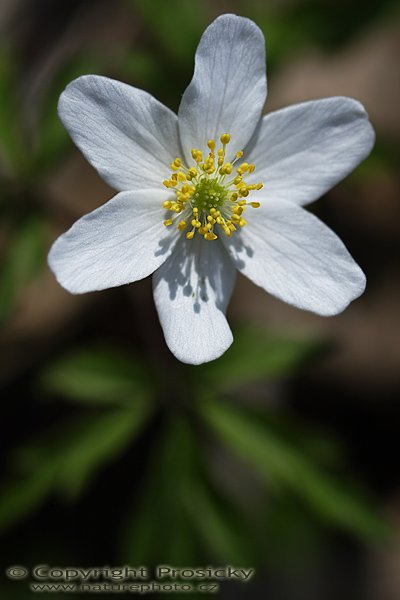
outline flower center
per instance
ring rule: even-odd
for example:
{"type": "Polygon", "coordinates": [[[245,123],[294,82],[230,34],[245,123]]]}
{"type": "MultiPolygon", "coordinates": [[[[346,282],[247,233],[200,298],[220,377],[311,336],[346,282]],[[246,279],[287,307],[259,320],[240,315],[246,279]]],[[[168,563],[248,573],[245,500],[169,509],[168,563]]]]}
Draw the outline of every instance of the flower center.
{"type": "Polygon", "coordinates": [[[196,189],[192,197],[192,201],[193,207],[196,207],[200,210],[208,212],[213,208],[217,209],[218,207],[222,207],[226,199],[228,194],[227,190],[214,179],[204,178],[197,184],[196,189]]]}
{"type": "Polygon", "coordinates": [[[224,132],[219,139],[222,145],[215,154],[216,145],[214,140],[209,140],[207,144],[210,152],[203,162],[203,154],[200,150],[192,149],[191,153],[195,166],[188,168],[182,164],[182,158],[176,158],[171,164],[172,173],[171,178],[163,182],[164,186],[175,190],[175,198],[162,203],[164,208],[177,214],[163,221],[166,227],[171,226],[179,218],[177,228],[181,231],[189,230],[186,234],[186,239],[193,239],[196,231],[207,240],[215,240],[218,236],[215,232],[220,230],[229,236],[239,227],[244,227],[247,223],[243,217],[247,205],[256,208],[260,206],[259,202],[246,202],[250,192],[254,190],[260,190],[263,186],[262,182],[255,184],[246,184],[244,180],[245,176],[254,172],[256,165],[243,162],[235,169],[237,173],[233,174],[234,165],[243,157],[243,151],[237,152],[235,159],[231,162],[226,162],[226,147],[230,140],[230,135],[224,132]]]}

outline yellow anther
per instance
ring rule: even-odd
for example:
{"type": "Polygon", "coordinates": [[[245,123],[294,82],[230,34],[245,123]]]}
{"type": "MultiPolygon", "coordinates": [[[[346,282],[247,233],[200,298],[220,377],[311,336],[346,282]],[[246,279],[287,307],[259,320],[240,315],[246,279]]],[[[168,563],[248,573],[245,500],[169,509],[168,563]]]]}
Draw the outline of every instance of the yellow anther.
{"type": "Polygon", "coordinates": [[[214,161],[212,158],[208,157],[204,163],[204,164],[200,166],[204,169],[203,170],[209,173],[211,173],[215,170],[214,165],[214,161]]]}
{"type": "Polygon", "coordinates": [[[174,159],[174,161],[170,164],[172,170],[178,170],[181,165],[182,162],[180,158],[178,157],[174,159]]]}
{"type": "Polygon", "coordinates": [[[186,176],[188,181],[193,181],[191,180],[198,176],[197,175],[198,173],[196,169],[192,168],[187,172],[186,176]]]}
{"type": "Polygon", "coordinates": [[[186,227],[187,226],[185,221],[183,220],[181,220],[178,225],[178,229],[181,231],[183,231],[186,227]]]}
{"type": "Polygon", "coordinates": [[[249,164],[248,168],[248,172],[251,173],[253,173],[255,170],[255,165],[253,164],[249,164]]]}
{"type": "Polygon", "coordinates": [[[188,240],[193,239],[193,238],[195,234],[195,232],[193,231],[191,231],[187,233],[186,236],[186,237],[188,240]]]}
{"type": "Polygon", "coordinates": [[[198,163],[200,163],[202,161],[203,157],[203,155],[201,151],[196,149],[192,149],[191,152],[193,159],[198,163]]]}
{"type": "Polygon", "coordinates": [[[217,239],[218,236],[212,232],[211,232],[204,234],[204,239],[209,240],[213,240],[217,239]]]}
{"type": "Polygon", "coordinates": [[[257,208],[260,207],[260,202],[251,202],[249,203],[253,208],[257,208]]]}
{"type": "Polygon", "coordinates": [[[186,181],[186,176],[184,172],[180,171],[177,174],[178,181],[182,181],[180,182],[186,181]]]}
{"type": "Polygon", "coordinates": [[[171,184],[170,180],[164,180],[163,183],[164,186],[168,188],[172,187],[171,184]]]}
{"type": "Polygon", "coordinates": [[[220,139],[221,143],[225,145],[229,143],[230,141],[230,134],[226,133],[225,133],[221,135],[220,139]]]}
{"type": "Polygon", "coordinates": [[[173,222],[172,219],[167,219],[169,220],[164,220],[163,224],[167,227],[172,225],[173,222]]]}
{"type": "Polygon", "coordinates": [[[211,140],[208,140],[207,144],[208,148],[212,151],[214,151],[216,145],[214,140],[210,139],[211,140]]]}
{"type": "Polygon", "coordinates": [[[243,213],[244,209],[244,207],[238,205],[233,208],[233,213],[237,215],[241,215],[243,213]]]}
{"type": "Polygon", "coordinates": [[[263,184],[262,182],[258,182],[260,183],[256,184],[256,189],[259,190],[263,188],[263,184]]]}
{"type": "Polygon", "coordinates": [[[243,153],[244,154],[242,150],[238,151],[236,154],[236,158],[239,159],[243,157],[243,153]]]}
{"type": "Polygon", "coordinates": [[[238,224],[239,224],[240,227],[242,227],[246,225],[247,225],[247,221],[246,221],[242,218],[241,218],[238,224]]]}
{"type": "Polygon", "coordinates": [[[172,205],[172,202],[170,201],[165,201],[163,204],[163,208],[168,209],[170,209],[172,205]]]}
{"type": "Polygon", "coordinates": [[[220,169],[220,171],[219,171],[221,175],[230,174],[232,173],[233,167],[231,163],[225,163],[220,169]]]}
{"type": "Polygon", "coordinates": [[[249,167],[248,163],[242,163],[238,169],[236,169],[237,172],[241,174],[245,173],[249,168],[249,167]]]}

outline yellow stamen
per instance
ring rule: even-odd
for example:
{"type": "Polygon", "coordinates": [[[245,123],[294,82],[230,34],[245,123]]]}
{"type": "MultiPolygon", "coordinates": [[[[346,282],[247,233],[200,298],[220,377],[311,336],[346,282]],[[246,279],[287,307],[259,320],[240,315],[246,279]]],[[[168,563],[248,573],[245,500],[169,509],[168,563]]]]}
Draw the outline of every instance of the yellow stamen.
{"type": "Polygon", "coordinates": [[[185,227],[187,226],[185,221],[183,220],[179,222],[178,227],[179,230],[182,231],[187,228],[185,227]]]}
{"type": "Polygon", "coordinates": [[[246,175],[254,172],[255,165],[244,162],[237,167],[232,178],[227,177],[233,173],[235,163],[242,158],[244,154],[243,150],[237,151],[232,162],[227,162],[226,155],[226,147],[231,139],[230,133],[222,133],[219,139],[223,147],[216,148],[216,143],[214,139],[208,139],[207,144],[209,151],[203,160],[203,153],[200,149],[192,148],[191,153],[195,166],[186,166],[180,157],[176,157],[170,165],[172,172],[169,179],[163,180],[163,185],[170,190],[173,197],[163,202],[163,208],[177,215],[181,213],[181,220],[177,223],[177,216],[163,221],[164,225],[169,228],[175,221],[178,231],[185,231],[188,226],[193,228],[185,233],[186,240],[194,239],[197,231],[207,242],[217,239],[220,231],[229,237],[236,231],[237,227],[244,227],[247,223],[243,216],[248,205],[254,208],[260,207],[260,202],[247,202],[247,198],[252,191],[259,190],[263,187],[262,182],[249,184],[245,182],[246,175]]]}

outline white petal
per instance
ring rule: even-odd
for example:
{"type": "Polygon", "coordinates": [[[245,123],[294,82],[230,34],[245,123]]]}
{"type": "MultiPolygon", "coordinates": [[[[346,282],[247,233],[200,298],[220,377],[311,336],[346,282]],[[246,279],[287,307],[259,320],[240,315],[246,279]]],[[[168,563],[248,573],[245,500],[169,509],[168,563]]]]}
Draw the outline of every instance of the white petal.
{"type": "Polygon", "coordinates": [[[247,277],[273,295],[294,306],[326,316],[336,314],[345,309],[350,302],[361,294],[365,288],[365,276],[348,252],[342,242],[331,230],[312,214],[292,203],[267,199],[265,210],[259,214],[255,212],[247,217],[248,225],[239,232],[235,232],[226,244],[237,267],[247,277]]]}
{"type": "Polygon", "coordinates": [[[190,150],[194,147],[204,150],[208,139],[218,139],[222,133],[231,133],[231,142],[229,149],[234,152],[245,147],[252,135],[260,118],[266,96],[265,53],[265,44],[262,32],[251,20],[228,14],[218,17],[204,32],[196,52],[194,76],[183,96],[179,110],[179,126],[182,144],[185,155],[190,160],[190,150]]]}
{"type": "Polygon", "coordinates": [[[104,205],[78,220],[68,231],[57,239],[50,250],[48,261],[60,284],[71,293],[83,293],[123,285],[143,278],[154,272],[168,257],[172,250],[178,235],[177,230],[166,229],[163,225],[165,211],[161,205],[168,197],[168,192],[161,190],[144,190],[136,192],[121,192],[104,205]]]}
{"type": "Polygon", "coordinates": [[[305,102],[271,113],[263,118],[246,151],[245,160],[256,165],[256,172],[246,180],[250,182],[262,181],[268,198],[288,200],[304,205],[317,199],[354,169],[369,153],[373,147],[375,136],[367,114],[361,104],[353,99],[342,97],[335,97],[320,100],[305,102]]]}
{"type": "Polygon", "coordinates": [[[173,354],[181,361],[192,364],[199,364],[213,360],[222,355],[232,343],[232,334],[224,314],[234,286],[236,270],[219,240],[206,241],[198,235],[190,242],[184,237],[178,242],[174,251],[168,260],[154,273],[153,280],[154,298],[167,344],[173,354]]]}
{"type": "Polygon", "coordinates": [[[158,187],[170,172],[169,163],[177,156],[181,155],[176,115],[146,92],[120,82],[104,77],[88,75],[79,78],[70,83],[60,97],[58,110],[60,118],[76,144],[105,181],[116,190],[142,189],[158,187]]]}

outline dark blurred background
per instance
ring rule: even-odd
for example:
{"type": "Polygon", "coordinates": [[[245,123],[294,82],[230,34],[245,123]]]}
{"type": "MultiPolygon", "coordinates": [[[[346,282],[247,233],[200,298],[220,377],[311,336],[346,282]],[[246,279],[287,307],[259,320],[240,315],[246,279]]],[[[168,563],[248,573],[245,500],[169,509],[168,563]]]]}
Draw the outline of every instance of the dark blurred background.
{"type": "MultiPolygon", "coordinates": [[[[227,583],[220,587],[223,598],[397,600],[400,596],[400,482],[398,440],[400,428],[400,182],[398,166],[400,155],[400,10],[395,0],[367,1],[323,0],[212,0],[2,0],[0,4],[0,379],[2,403],[0,520],[2,569],[13,564],[81,565],[154,564],[255,566],[257,574],[250,584],[227,583]],[[59,287],[45,264],[50,243],[80,217],[114,195],[73,146],[56,115],[57,98],[68,81],[86,72],[107,75],[147,90],[175,111],[192,74],[195,48],[206,25],[224,11],[250,17],[262,28],[267,40],[268,111],[299,101],[335,95],[351,96],[364,103],[378,136],[371,157],[311,209],[342,238],[369,281],[365,294],[338,317],[323,318],[288,307],[239,276],[228,314],[236,342],[221,360],[198,368],[181,365],[167,350],[153,305],[150,280],[100,293],[72,296],[59,287]]],[[[29,598],[28,583],[4,579],[0,591],[3,598],[29,598]]]]}

